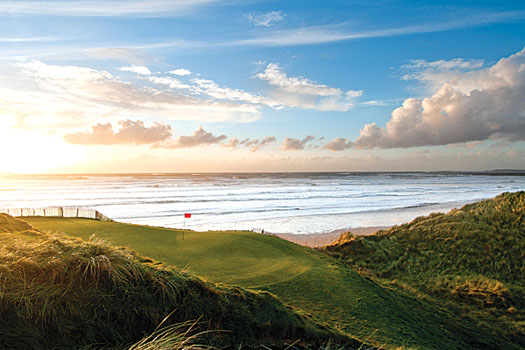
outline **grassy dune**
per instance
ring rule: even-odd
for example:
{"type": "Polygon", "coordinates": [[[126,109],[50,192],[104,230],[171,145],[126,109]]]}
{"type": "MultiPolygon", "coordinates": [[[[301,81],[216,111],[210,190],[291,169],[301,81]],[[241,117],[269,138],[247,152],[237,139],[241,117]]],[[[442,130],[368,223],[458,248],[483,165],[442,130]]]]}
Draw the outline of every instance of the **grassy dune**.
{"type": "Polygon", "coordinates": [[[0,318],[2,322],[0,329],[0,349],[30,349],[125,348],[153,331],[166,316],[170,315],[164,325],[199,319],[199,330],[221,330],[207,333],[202,341],[220,347],[244,345],[281,347],[285,344],[300,340],[300,344],[308,348],[318,348],[330,341],[355,349],[359,343],[347,337],[318,325],[308,317],[294,312],[269,293],[251,291],[236,287],[220,286],[164,266],[148,263],[149,259],[145,259],[126,249],[117,248],[93,238],[86,240],[42,233],[23,221],[0,213],[0,318]]]}
{"type": "Polygon", "coordinates": [[[482,326],[466,322],[448,309],[417,297],[406,291],[381,285],[345,267],[344,263],[327,255],[275,237],[247,232],[186,232],[182,241],[182,231],[162,228],[80,219],[26,218],[29,222],[39,229],[52,232],[56,231],[86,239],[93,234],[116,245],[129,247],[143,255],[198,275],[214,282],[225,283],[272,292],[283,301],[317,320],[363,340],[369,338],[374,345],[389,349],[465,349],[469,348],[500,349],[501,342],[487,334],[482,326]]]}
{"type": "Polygon", "coordinates": [[[325,248],[328,253],[344,262],[347,266],[371,277],[383,285],[406,291],[422,300],[427,300],[442,307],[489,332],[492,337],[500,342],[500,349],[525,349],[525,192],[501,194],[493,199],[467,205],[460,209],[455,209],[446,214],[434,214],[416,219],[408,224],[397,226],[372,236],[355,236],[350,233],[345,234],[335,243],[325,248]]]}

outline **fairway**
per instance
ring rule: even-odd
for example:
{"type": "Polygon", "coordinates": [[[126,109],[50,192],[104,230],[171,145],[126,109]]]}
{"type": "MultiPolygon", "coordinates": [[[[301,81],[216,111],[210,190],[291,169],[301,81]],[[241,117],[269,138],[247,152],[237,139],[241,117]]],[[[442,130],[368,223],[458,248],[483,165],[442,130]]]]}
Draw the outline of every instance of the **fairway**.
{"type": "MultiPolygon", "coordinates": [[[[467,326],[453,315],[430,304],[398,291],[381,286],[345,267],[338,261],[326,255],[276,237],[249,232],[199,232],[187,231],[183,234],[180,230],[83,219],[23,218],[41,231],[60,232],[85,239],[94,234],[118,246],[125,246],[143,255],[190,272],[212,281],[272,292],[285,302],[321,321],[363,340],[369,337],[378,347],[386,344],[417,349],[463,349],[469,347],[462,339],[480,339],[484,337],[482,332],[471,325],[467,326]]],[[[491,339],[483,339],[487,344],[491,339]]]]}

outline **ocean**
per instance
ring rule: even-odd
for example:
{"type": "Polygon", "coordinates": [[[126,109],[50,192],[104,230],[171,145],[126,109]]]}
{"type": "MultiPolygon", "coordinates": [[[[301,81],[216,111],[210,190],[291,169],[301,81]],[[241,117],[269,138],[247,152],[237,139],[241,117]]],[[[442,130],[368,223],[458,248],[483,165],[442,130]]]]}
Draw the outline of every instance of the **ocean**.
{"type": "Polygon", "coordinates": [[[282,173],[278,174],[122,174],[100,175],[5,175],[0,178],[0,208],[38,208],[56,206],[90,207],[117,221],[130,223],[198,230],[262,230],[273,233],[292,233],[301,234],[324,233],[339,229],[376,226],[389,226],[403,223],[432,212],[445,212],[468,203],[493,197],[504,192],[525,191],[525,174],[497,173],[282,173]],[[191,218],[185,219],[184,213],[192,213],[191,218]]]}

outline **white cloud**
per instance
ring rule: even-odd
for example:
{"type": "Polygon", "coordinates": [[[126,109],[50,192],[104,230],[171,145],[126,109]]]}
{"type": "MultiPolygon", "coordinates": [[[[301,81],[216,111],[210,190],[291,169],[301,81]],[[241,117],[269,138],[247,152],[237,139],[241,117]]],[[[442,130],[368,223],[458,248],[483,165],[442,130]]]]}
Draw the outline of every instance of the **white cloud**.
{"type": "Polygon", "coordinates": [[[236,40],[224,43],[223,45],[240,46],[286,46],[307,45],[343,41],[351,39],[356,39],[363,36],[359,34],[350,34],[341,29],[342,25],[322,25],[320,26],[313,26],[280,30],[273,30],[263,36],[236,40]]]}
{"type": "Polygon", "coordinates": [[[512,141],[525,140],[525,48],[523,50],[507,58],[503,58],[491,67],[474,71],[469,71],[443,84],[437,92],[430,97],[422,99],[410,98],[404,101],[402,106],[393,111],[391,118],[384,129],[374,123],[365,125],[355,143],[356,148],[383,148],[412,147],[430,145],[442,145],[491,139],[504,139],[512,141]],[[472,86],[469,91],[465,91],[466,86],[472,86]]]}
{"type": "MultiPolygon", "coordinates": [[[[525,19],[525,10],[518,11],[492,11],[488,13],[477,11],[467,11],[461,15],[450,16],[446,15],[441,21],[400,27],[365,30],[356,30],[350,27],[351,23],[345,22],[335,24],[319,25],[279,30],[270,29],[260,36],[237,39],[226,41],[201,41],[178,39],[156,42],[144,42],[116,49],[131,50],[146,50],[164,48],[176,48],[180,49],[228,47],[233,46],[283,46],[310,45],[371,38],[399,36],[446,31],[458,29],[479,27],[495,23],[502,23],[521,20],[525,19]]],[[[44,3],[27,1],[11,2],[0,2],[0,12],[8,13],[20,11],[20,13],[47,13],[57,15],[62,11],[75,12],[70,15],[84,15],[91,16],[88,11],[78,12],[74,8],[54,10],[52,6],[57,6],[58,1],[49,1],[44,3]]],[[[153,5],[149,6],[150,1],[143,0],[142,4],[151,15],[160,16],[183,15],[188,12],[181,11],[172,13],[161,7],[182,6],[183,1],[189,8],[220,0],[210,0],[190,1],[180,0],[173,3],[161,0],[151,1],[153,5]]],[[[101,6],[100,15],[111,16],[130,15],[126,12],[133,12],[131,7],[120,14],[117,10],[109,11],[105,1],[92,1],[101,6]]],[[[85,52],[87,48],[84,46],[73,49],[80,52],[85,52]]],[[[131,1],[120,1],[123,8],[131,1]]],[[[90,48],[94,51],[103,50],[107,48],[90,48]]],[[[53,48],[54,53],[61,48],[53,48]]],[[[37,52],[32,57],[40,57],[37,52]]],[[[52,55],[50,51],[45,55],[52,55]]],[[[375,22],[372,27],[377,27],[375,22]]]]}
{"type": "Polygon", "coordinates": [[[456,58],[451,60],[446,60],[430,61],[430,62],[423,60],[412,60],[410,64],[402,66],[406,68],[429,69],[445,70],[460,69],[464,70],[469,69],[473,69],[482,68],[484,61],[479,59],[475,60],[466,60],[462,58],[456,58]]]}
{"type": "Polygon", "coordinates": [[[223,121],[248,122],[256,120],[260,117],[263,105],[277,110],[285,107],[345,111],[354,106],[354,100],[363,93],[355,90],[346,91],[314,82],[302,77],[288,77],[277,64],[269,64],[263,72],[257,75],[258,79],[266,80],[270,87],[268,96],[222,86],[209,79],[195,78],[186,83],[174,77],[165,77],[153,75],[147,66],[126,66],[118,69],[137,73],[140,79],[151,82],[154,86],[126,81],[107,72],[85,67],[52,65],[34,60],[32,61],[20,61],[0,67],[0,73],[4,70],[4,84],[0,89],[0,100],[5,110],[10,110],[13,115],[21,116],[30,115],[25,121],[25,126],[29,128],[47,124],[57,128],[61,122],[68,127],[78,127],[76,123],[91,125],[98,123],[107,123],[109,118],[114,121],[132,117],[143,118],[144,116],[169,120],[193,120],[209,122],[223,121]]]}
{"type": "Polygon", "coordinates": [[[15,43],[36,42],[44,42],[59,41],[63,39],[56,37],[55,37],[0,37],[0,43],[15,43]]]}
{"type": "Polygon", "coordinates": [[[445,31],[464,28],[478,27],[490,24],[525,19],[525,11],[504,11],[496,12],[494,11],[489,13],[477,12],[470,12],[456,17],[448,16],[440,22],[427,23],[419,25],[411,25],[403,27],[378,29],[358,31],[349,29],[346,23],[312,26],[282,30],[275,30],[262,36],[222,43],[221,45],[244,46],[283,46],[306,45],[327,43],[361,39],[369,38],[398,36],[422,33],[428,33],[445,31]]]}
{"type": "Polygon", "coordinates": [[[283,11],[272,11],[264,13],[253,13],[245,15],[253,25],[257,26],[262,26],[269,27],[276,22],[283,21],[286,15],[283,11]]]}
{"type": "Polygon", "coordinates": [[[165,77],[149,76],[151,77],[146,77],[146,80],[156,84],[166,86],[170,88],[171,89],[188,89],[192,88],[189,85],[185,84],[179,80],[171,77],[165,77]]]}
{"type": "Polygon", "coordinates": [[[259,79],[268,81],[269,84],[277,86],[282,90],[286,92],[317,96],[328,96],[341,95],[342,91],[336,88],[332,88],[325,85],[318,84],[302,77],[289,77],[284,73],[279,65],[274,63],[269,63],[264,72],[256,75],[259,79]]]}
{"type": "Polygon", "coordinates": [[[483,60],[467,60],[460,58],[449,60],[441,60],[428,62],[424,60],[412,60],[410,64],[402,66],[403,70],[409,71],[401,77],[405,80],[417,80],[427,87],[428,91],[432,93],[436,92],[444,83],[453,82],[456,88],[465,93],[469,92],[475,88],[475,82],[470,77],[476,75],[478,70],[483,67],[483,60]],[[473,70],[474,74],[465,74],[473,70]]]}
{"type": "Polygon", "coordinates": [[[120,67],[119,70],[123,71],[127,71],[135,73],[141,75],[150,75],[152,74],[150,70],[145,66],[129,66],[127,67],[120,67]]]}
{"type": "Polygon", "coordinates": [[[106,71],[101,71],[85,67],[73,66],[66,66],[50,65],[37,61],[31,61],[27,62],[22,62],[14,65],[22,69],[22,73],[27,77],[35,77],[39,78],[39,82],[44,82],[54,80],[58,82],[63,82],[68,81],[77,84],[82,84],[82,82],[87,81],[108,80],[113,78],[111,74],[106,71]]]}
{"type": "Polygon", "coordinates": [[[197,85],[193,86],[193,92],[210,96],[216,99],[234,101],[243,101],[255,104],[263,104],[272,107],[278,107],[278,104],[270,99],[263,96],[250,93],[243,90],[229,88],[227,87],[222,87],[212,80],[203,79],[199,78],[195,78],[190,81],[197,85]]]}
{"type": "MultiPolygon", "coordinates": [[[[187,93],[174,92],[169,90],[143,86],[120,80],[108,72],[84,67],[51,65],[36,61],[24,61],[10,64],[0,65],[0,74],[2,81],[0,88],[0,110],[4,114],[23,120],[24,129],[40,128],[49,129],[78,127],[131,118],[144,118],[144,116],[169,120],[184,120],[214,122],[222,121],[247,122],[257,120],[260,115],[260,106],[249,103],[200,99],[187,93]]],[[[175,81],[156,80],[156,83],[176,84],[175,81]]]]}
{"type": "Polygon", "coordinates": [[[168,1],[162,0],[101,0],[79,1],[34,1],[18,0],[16,1],[4,1],[0,2],[0,12],[10,14],[37,14],[57,16],[96,17],[117,17],[121,16],[132,17],[175,17],[187,15],[190,12],[204,5],[218,2],[218,0],[172,0],[168,1]]]}
{"type": "MultiPolygon", "coordinates": [[[[208,122],[251,122],[260,118],[262,106],[266,106],[275,109],[288,108],[307,108],[321,110],[346,110],[352,106],[354,98],[360,95],[359,91],[346,91],[316,83],[308,79],[300,77],[288,77],[278,65],[270,65],[259,77],[269,81],[271,97],[222,86],[211,80],[203,79],[193,79],[187,83],[173,77],[162,77],[154,75],[143,75],[151,71],[145,66],[120,67],[122,69],[145,73],[137,77],[156,85],[150,86],[136,81],[132,83],[117,77],[108,72],[85,67],[52,65],[33,60],[11,63],[5,62],[0,67],[0,76],[3,83],[0,87],[0,111],[14,120],[17,127],[27,130],[37,129],[46,130],[79,128],[99,124],[115,123],[123,119],[154,118],[161,120],[186,120],[208,122]]],[[[261,139],[261,144],[250,146],[254,151],[265,145],[261,139]]]]}
{"type": "Polygon", "coordinates": [[[284,106],[305,108],[321,110],[334,110],[345,111],[354,105],[354,99],[362,95],[362,91],[351,90],[345,92],[338,88],[330,87],[326,85],[320,84],[303,77],[289,77],[277,63],[269,63],[263,73],[258,73],[256,77],[267,82],[278,89],[273,95],[273,99],[284,106]]]}
{"type": "Polygon", "coordinates": [[[180,69],[171,70],[168,72],[174,75],[183,76],[191,75],[192,73],[192,72],[184,68],[178,68],[180,69]]]}
{"type": "Polygon", "coordinates": [[[363,92],[362,90],[348,90],[350,91],[345,92],[346,98],[357,98],[362,96],[363,92]]]}
{"type": "Polygon", "coordinates": [[[401,99],[387,99],[385,100],[373,100],[361,102],[360,101],[359,105],[364,106],[382,106],[384,107],[392,105],[397,105],[401,99]]]}

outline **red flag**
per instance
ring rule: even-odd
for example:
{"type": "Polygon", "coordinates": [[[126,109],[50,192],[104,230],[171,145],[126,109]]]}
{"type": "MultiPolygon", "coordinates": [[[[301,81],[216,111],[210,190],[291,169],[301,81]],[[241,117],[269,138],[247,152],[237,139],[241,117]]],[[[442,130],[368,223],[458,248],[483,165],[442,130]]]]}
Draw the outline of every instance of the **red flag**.
{"type": "Polygon", "coordinates": [[[186,218],[191,218],[191,213],[185,213],[184,216],[186,218]]]}

